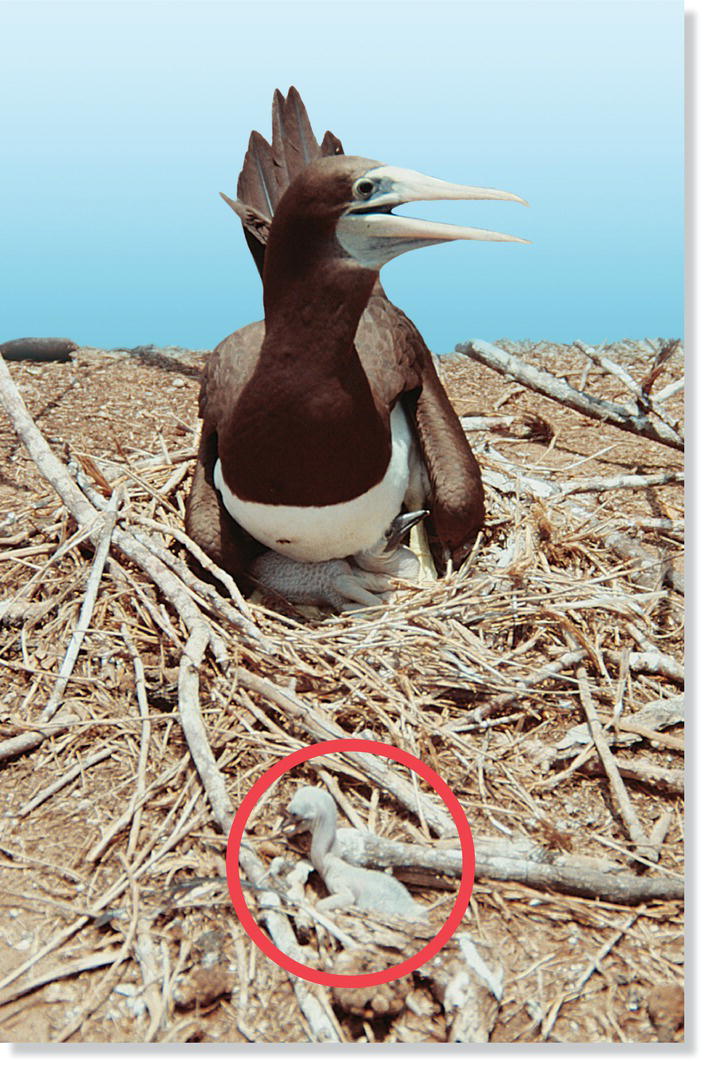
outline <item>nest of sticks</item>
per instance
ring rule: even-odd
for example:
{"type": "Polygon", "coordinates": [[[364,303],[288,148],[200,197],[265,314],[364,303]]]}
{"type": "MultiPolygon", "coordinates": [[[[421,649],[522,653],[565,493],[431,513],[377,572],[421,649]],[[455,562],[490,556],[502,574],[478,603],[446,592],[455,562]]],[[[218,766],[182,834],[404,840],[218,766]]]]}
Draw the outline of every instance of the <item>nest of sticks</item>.
{"type": "MultiPolygon", "coordinates": [[[[8,871],[27,876],[57,907],[41,942],[16,956],[0,981],[0,1030],[9,1035],[24,1006],[46,1006],[47,989],[74,989],[46,1032],[50,1040],[332,1040],[336,1041],[671,1040],[683,1025],[676,1004],[681,978],[683,663],[681,346],[676,342],[564,346],[470,342],[442,368],[482,466],[487,490],[488,528],[462,569],[428,585],[403,584],[390,605],[343,617],[304,613],[266,599],[250,603],[183,533],[183,508],[194,451],[98,456],[44,438],[0,359],[1,398],[18,438],[55,495],[14,518],[22,534],[0,538],[7,582],[0,605],[0,664],[12,679],[2,705],[1,774],[8,781],[0,851],[8,871]],[[419,756],[447,781],[461,802],[476,838],[477,884],[463,923],[444,953],[400,983],[354,991],[314,986],[288,975],[254,948],[233,914],[222,878],[225,843],[234,812],[252,785],[274,761],[314,742],[361,737],[388,742],[419,756]],[[503,376],[491,417],[466,414],[460,396],[472,360],[503,376]],[[566,438],[581,434],[590,444],[580,459],[557,458],[558,424],[566,438]],[[631,451],[612,474],[598,466],[604,453],[625,446],[631,451]],[[56,850],[46,859],[33,842],[49,835],[56,850]],[[607,1008],[608,990],[625,992],[607,1008]]],[[[404,768],[355,750],[297,767],[255,807],[240,861],[249,904],[270,937],[286,954],[332,973],[382,969],[413,954],[443,922],[455,896],[462,861],[451,816],[435,792],[404,768]],[[285,891],[269,866],[294,851],[276,833],[283,802],[304,781],[330,789],[353,826],[369,837],[367,863],[395,871],[430,909],[430,931],[356,915],[320,920],[315,889],[285,891]]]]}

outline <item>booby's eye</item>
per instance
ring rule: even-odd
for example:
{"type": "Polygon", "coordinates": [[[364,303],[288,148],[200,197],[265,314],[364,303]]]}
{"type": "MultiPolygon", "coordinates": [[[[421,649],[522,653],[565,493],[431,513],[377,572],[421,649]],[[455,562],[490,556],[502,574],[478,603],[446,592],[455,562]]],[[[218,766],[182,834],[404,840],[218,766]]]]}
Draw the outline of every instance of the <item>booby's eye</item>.
{"type": "Polygon", "coordinates": [[[357,199],[364,200],[368,199],[374,191],[375,187],[375,182],[366,177],[356,180],[353,186],[353,191],[354,195],[357,199]]]}

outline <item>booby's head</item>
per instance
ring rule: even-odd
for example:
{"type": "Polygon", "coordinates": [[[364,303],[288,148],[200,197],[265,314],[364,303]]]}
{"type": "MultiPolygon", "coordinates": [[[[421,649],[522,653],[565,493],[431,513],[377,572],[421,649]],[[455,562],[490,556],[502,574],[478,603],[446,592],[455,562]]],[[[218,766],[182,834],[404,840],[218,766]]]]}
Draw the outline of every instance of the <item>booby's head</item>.
{"type": "Polygon", "coordinates": [[[310,786],[299,787],[294,795],[287,808],[287,812],[281,828],[284,832],[292,835],[312,830],[315,823],[324,819],[336,824],[336,807],[329,793],[322,789],[310,786]]]}
{"type": "Polygon", "coordinates": [[[412,171],[360,157],[339,155],[321,158],[308,165],[288,188],[277,208],[274,223],[276,229],[285,220],[290,227],[310,227],[320,232],[327,230],[342,254],[366,269],[379,271],[383,265],[399,255],[417,248],[458,239],[519,242],[527,243],[524,239],[492,231],[409,218],[392,214],[393,209],[409,202],[431,200],[508,200],[526,204],[524,200],[514,194],[494,189],[453,184],[412,171]]]}

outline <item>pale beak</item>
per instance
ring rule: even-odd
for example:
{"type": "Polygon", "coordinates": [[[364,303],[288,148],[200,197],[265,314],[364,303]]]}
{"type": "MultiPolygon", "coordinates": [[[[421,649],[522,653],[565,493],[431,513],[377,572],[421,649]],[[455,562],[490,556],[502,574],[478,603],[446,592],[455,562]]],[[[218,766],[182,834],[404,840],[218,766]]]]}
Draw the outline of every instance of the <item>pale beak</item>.
{"type": "Polygon", "coordinates": [[[286,811],[283,817],[277,832],[286,836],[292,836],[302,831],[301,820],[297,817],[286,811]]]}
{"type": "Polygon", "coordinates": [[[376,269],[400,254],[424,246],[460,239],[529,243],[525,239],[494,231],[407,218],[390,214],[392,208],[412,201],[435,200],[508,200],[526,205],[526,201],[514,194],[500,190],[454,184],[398,167],[382,165],[368,170],[361,178],[374,182],[375,190],[367,199],[354,200],[337,225],[337,237],[344,250],[363,266],[376,269]]]}

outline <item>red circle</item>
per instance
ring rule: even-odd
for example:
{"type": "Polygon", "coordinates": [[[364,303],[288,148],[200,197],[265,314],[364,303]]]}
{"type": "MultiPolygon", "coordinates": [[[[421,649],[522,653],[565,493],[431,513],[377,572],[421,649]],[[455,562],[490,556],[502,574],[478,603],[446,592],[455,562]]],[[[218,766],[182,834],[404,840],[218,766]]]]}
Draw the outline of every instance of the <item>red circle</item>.
{"type": "Polygon", "coordinates": [[[332,987],[364,987],[392,981],[406,976],[430,960],[449,940],[462,920],[471,896],[474,881],[475,859],[473,837],[464,812],[454,793],[439,775],[418,758],[392,745],[361,739],[323,741],[306,747],[280,760],[256,782],[246,795],[235,816],[229,835],[226,858],[227,878],[231,899],[238,917],[249,936],[268,957],[293,975],[311,982],[332,987]],[[459,836],[462,854],[462,870],[458,894],[450,914],[439,931],[426,947],[401,963],[381,971],[358,975],[334,974],[307,966],[284,953],[265,935],[251,914],[242,891],[239,868],[240,847],[247,821],[256,803],[270,786],[287,771],[318,756],[346,751],[360,751],[394,760],[408,767],[427,781],[443,800],[451,814],[459,836]]]}

